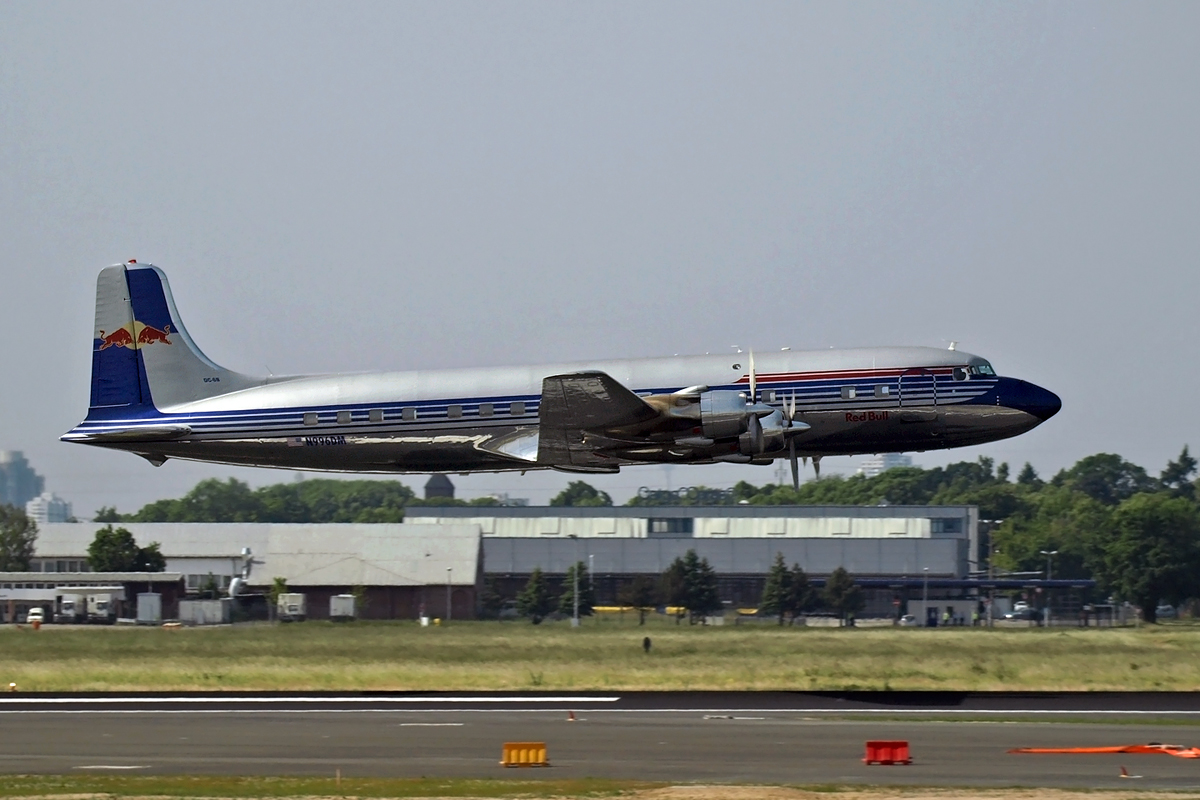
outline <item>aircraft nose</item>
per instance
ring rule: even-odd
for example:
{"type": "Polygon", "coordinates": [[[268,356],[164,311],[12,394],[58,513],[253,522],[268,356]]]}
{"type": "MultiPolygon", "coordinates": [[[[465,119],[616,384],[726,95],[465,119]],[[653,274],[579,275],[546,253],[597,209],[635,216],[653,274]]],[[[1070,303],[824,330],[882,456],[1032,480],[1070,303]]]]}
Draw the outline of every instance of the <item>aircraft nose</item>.
{"type": "Polygon", "coordinates": [[[1060,411],[1062,404],[1060,398],[1052,392],[1036,385],[1023,381],[1014,381],[1011,391],[1011,396],[1007,405],[1035,416],[1043,423],[1060,411]]]}

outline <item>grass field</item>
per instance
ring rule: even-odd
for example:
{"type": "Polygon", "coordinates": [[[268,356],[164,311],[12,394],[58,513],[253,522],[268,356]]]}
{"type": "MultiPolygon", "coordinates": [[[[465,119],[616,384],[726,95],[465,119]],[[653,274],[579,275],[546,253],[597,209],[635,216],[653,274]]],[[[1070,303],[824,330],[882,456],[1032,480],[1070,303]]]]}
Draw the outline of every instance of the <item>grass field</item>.
{"type": "Polygon", "coordinates": [[[413,623],[308,623],[183,629],[139,628],[0,628],[0,685],[16,682],[19,691],[258,690],[846,690],[1200,690],[1200,628],[1180,625],[1119,629],[829,629],[677,626],[660,618],[645,627],[587,622],[578,630],[565,623],[465,622],[424,629],[413,623]],[[652,652],[642,653],[642,636],[652,637],[652,652]]]}

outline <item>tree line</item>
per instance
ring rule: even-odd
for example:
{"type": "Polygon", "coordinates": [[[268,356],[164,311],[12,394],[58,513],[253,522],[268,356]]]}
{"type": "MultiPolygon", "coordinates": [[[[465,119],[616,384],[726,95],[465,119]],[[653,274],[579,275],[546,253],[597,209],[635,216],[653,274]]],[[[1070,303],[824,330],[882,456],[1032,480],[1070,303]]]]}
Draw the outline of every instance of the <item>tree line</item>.
{"type": "MultiPolygon", "coordinates": [[[[694,549],[678,557],[658,577],[636,576],[621,587],[616,600],[620,605],[634,609],[639,615],[639,625],[645,624],[647,614],[665,606],[674,614],[677,624],[686,618],[693,625],[723,610],[716,572],[707,559],[699,556],[694,549]]],[[[759,608],[760,613],[778,618],[780,624],[821,608],[829,609],[844,620],[860,611],[865,604],[862,592],[845,569],[840,567],[831,574],[822,590],[817,590],[797,563],[788,568],[781,553],[777,554],[766,580],[759,608]]],[[[516,613],[536,625],[555,612],[564,617],[593,615],[595,607],[594,588],[584,561],[568,566],[559,594],[555,594],[545,573],[536,567],[516,599],[516,613]],[[579,604],[575,604],[575,585],[579,586],[579,604]]],[[[504,602],[489,583],[484,588],[481,604],[484,616],[498,617],[504,602]]]]}

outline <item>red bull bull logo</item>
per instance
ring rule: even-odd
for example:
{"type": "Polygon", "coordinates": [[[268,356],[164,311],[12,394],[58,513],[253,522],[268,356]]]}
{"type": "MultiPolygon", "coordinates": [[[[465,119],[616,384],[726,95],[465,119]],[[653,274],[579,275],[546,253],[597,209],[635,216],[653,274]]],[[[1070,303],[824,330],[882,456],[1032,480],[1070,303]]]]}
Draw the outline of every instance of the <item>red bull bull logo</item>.
{"type": "Polygon", "coordinates": [[[98,349],[102,351],[112,347],[122,347],[133,349],[158,343],[170,345],[171,326],[168,322],[162,329],[147,325],[135,320],[131,326],[124,326],[111,333],[106,333],[103,329],[99,333],[101,344],[98,349]]]}

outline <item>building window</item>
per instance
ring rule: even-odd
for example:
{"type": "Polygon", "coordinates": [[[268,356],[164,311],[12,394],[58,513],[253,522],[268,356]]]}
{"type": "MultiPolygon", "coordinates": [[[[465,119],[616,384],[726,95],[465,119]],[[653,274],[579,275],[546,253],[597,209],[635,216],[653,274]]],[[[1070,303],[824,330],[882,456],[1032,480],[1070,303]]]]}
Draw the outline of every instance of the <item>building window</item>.
{"type": "Polygon", "coordinates": [[[961,518],[934,518],[930,520],[930,526],[931,533],[939,534],[962,533],[963,530],[961,518]]]}
{"type": "Polygon", "coordinates": [[[650,536],[677,537],[693,535],[694,519],[690,517],[685,518],[652,518],[647,520],[648,525],[647,529],[650,536]]]}
{"type": "Polygon", "coordinates": [[[374,423],[382,423],[384,420],[384,413],[383,409],[369,409],[368,416],[369,422],[374,423]]]}
{"type": "Polygon", "coordinates": [[[314,412],[309,412],[304,414],[303,419],[303,424],[306,426],[316,426],[318,423],[318,414],[314,412]]]}
{"type": "Polygon", "coordinates": [[[344,425],[351,424],[352,420],[352,412],[348,410],[337,411],[337,424],[344,425]]]}
{"type": "Polygon", "coordinates": [[[520,401],[510,403],[509,410],[510,415],[515,417],[518,416],[524,416],[525,412],[525,402],[520,401]]]}
{"type": "Polygon", "coordinates": [[[874,387],[874,394],[876,398],[885,398],[890,396],[890,387],[885,384],[881,384],[874,387]]]}
{"type": "Polygon", "coordinates": [[[452,418],[462,418],[462,405],[449,405],[447,408],[447,417],[452,418]]]}
{"type": "Polygon", "coordinates": [[[492,403],[482,403],[479,407],[479,417],[491,417],[494,413],[494,407],[492,403]]]}
{"type": "Polygon", "coordinates": [[[843,386],[841,389],[841,398],[845,400],[856,398],[856,387],[852,386],[843,386]]]}
{"type": "Polygon", "coordinates": [[[417,419],[417,410],[412,407],[402,408],[402,419],[406,421],[413,421],[417,419]]]}

